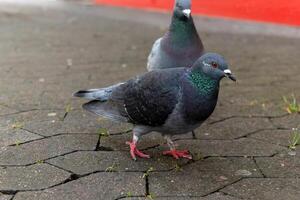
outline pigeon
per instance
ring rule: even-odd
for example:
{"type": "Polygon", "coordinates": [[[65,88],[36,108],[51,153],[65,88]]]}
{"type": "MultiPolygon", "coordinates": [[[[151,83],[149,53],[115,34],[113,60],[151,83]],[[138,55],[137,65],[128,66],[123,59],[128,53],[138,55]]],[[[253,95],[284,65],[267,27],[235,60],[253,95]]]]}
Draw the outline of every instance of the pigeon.
{"type": "MultiPolygon", "coordinates": [[[[176,0],[173,12],[172,20],[168,31],[163,37],[156,40],[148,57],[148,61],[147,66],[148,71],[159,69],[179,67],[191,67],[194,62],[204,53],[204,47],[195,27],[191,13],[191,0],[176,0]]],[[[194,130],[191,132],[194,138],[196,138],[194,130]]]]}
{"type": "Polygon", "coordinates": [[[179,67],[191,67],[194,63],[200,56],[204,54],[204,47],[195,27],[191,13],[191,0],[176,0],[173,12],[171,23],[168,30],[164,36],[156,40],[148,57],[147,69],[149,71],[157,69],[161,69],[179,67]]]}
{"type": "Polygon", "coordinates": [[[115,121],[132,123],[134,125],[132,141],[126,142],[130,147],[130,152],[132,159],[136,160],[137,156],[143,158],[151,157],[137,149],[137,142],[141,136],[154,131],[161,133],[166,140],[170,150],[163,152],[164,155],[170,155],[177,159],[182,158],[193,159],[187,150],[177,150],[172,139],[173,135],[184,134],[190,132],[201,125],[212,113],[217,103],[220,81],[223,77],[227,77],[234,81],[237,81],[229,69],[226,61],[221,55],[214,53],[207,53],[197,59],[198,60],[191,67],[179,68],[171,68],[151,71],[122,83],[120,83],[104,88],[78,91],[72,95],[78,97],[83,97],[92,101],[84,104],[83,108],[93,113],[115,121]]]}

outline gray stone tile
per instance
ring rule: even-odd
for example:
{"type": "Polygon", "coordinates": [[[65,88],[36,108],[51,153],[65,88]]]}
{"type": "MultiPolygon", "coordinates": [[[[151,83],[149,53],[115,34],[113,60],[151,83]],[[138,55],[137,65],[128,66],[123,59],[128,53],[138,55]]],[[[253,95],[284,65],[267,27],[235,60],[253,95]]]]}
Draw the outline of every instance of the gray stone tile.
{"type": "MultiPolygon", "coordinates": [[[[112,135],[108,137],[101,137],[101,141],[100,144],[101,146],[110,148],[114,150],[121,150],[128,151],[129,149],[128,145],[126,145],[126,141],[131,141],[132,139],[132,133],[130,132],[125,134],[119,135],[112,135]]],[[[139,149],[144,149],[158,145],[163,145],[165,142],[164,138],[162,137],[160,133],[153,132],[151,133],[150,133],[139,138],[138,145],[137,145],[139,149]]]]}
{"type": "Polygon", "coordinates": [[[222,191],[235,196],[245,199],[255,200],[259,199],[268,200],[280,200],[284,199],[293,200],[298,200],[300,195],[300,187],[299,180],[294,178],[265,178],[264,179],[260,178],[254,178],[256,179],[250,178],[252,179],[244,179],[225,188],[220,191],[222,191]]]}
{"type": "MultiPolygon", "coordinates": [[[[185,139],[176,141],[177,147],[179,149],[188,149],[193,155],[212,156],[269,156],[281,151],[285,150],[285,148],[273,144],[269,144],[265,142],[255,140],[246,138],[243,138],[235,140],[194,140],[190,139],[186,140],[185,139]]],[[[145,149],[159,145],[158,148],[146,150],[147,153],[151,152],[159,156],[159,153],[157,151],[161,152],[168,149],[168,146],[163,142],[165,142],[161,136],[153,134],[154,135],[149,134],[141,138],[138,145],[139,149],[145,149]]],[[[111,148],[115,150],[129,151],[129,147],[124,142],[131,140],[131,135],[125,134],[126,135],[118,136],[108,137],[101,139],[101,145],[107,148],[111,148]]]]}
{"type": "MultiPolygon", "coordinates": [[[[266,95],[266,90],[270,90],[270,87],[250,87],[248,84],[247,87],[243,86],[237,87],[232,85],[228,87],[221,87],[218,104],[214,112],[211,117],[215,120],[219,120],[227,117],[234,116],[246,116],[250,117],[255,116],[280,116],[286,113],[279,104],[278,101],[281,102],[281,99],[274,99],[275,95],[269,95],[271,94],[266,95]],[[237,95],[236,91],[240,91],[237,95]]],[[[272,90],[272,94],[276,91],[272,90]]]]}
{"type": "Polygon", "coordinates": [[[289,146],[291,137],[292,135],[292,130],[264,130],[266,131],[261,131],[254,134],[249,137],[251,138],[255,138],[269,143],[281,145],[285,146],[289,146]]]}
{"type": "Polygon", "coordinates": [[[62,200],[70,199],[75,200],[91,199],[95,200],[110,199],[115,199],[119,197],[125,196],[129,194],[136,196],[141,196],[145,194],[145,181],[142,177],[142,173],[135,173],[127,172],[125,173],[102,173],[92,174],[86,177],[81,178],[77,180],[39,192],[20,192],[16,194],[14,200],[62,200]]]}
{"type": "Polygon", "coordinates": [[[284,117],[280,118],[276,118],[272,119],[273,122],[277,127],[290,129],[295,128],[300,128],[300,123],[299,125],[300,119],[300,114],[291,114],[289,115],[288,115],[284,117]]]}
{"type": "Polygon", "coordinates": [[[273,126],[267,118],[234,118],[230,119],[213,124],[205,124],[196,130],[196,134],[197,138],[204,139],[231,139],[243,136],[249,133],[255,132],[255,131],[263,129],[267,129],[274,128],[273,126]]]}
{"type": "MultiPolygon", "coordinates": [[[[153,199],[158,200],[239,200],[238,198],[232,197],[228,195],[225,195],[221,193],[214,193],[214,194],[206,196],[207,197],[195,197],[181,196],[163,197],[157,196],[153,196],[153,199]]],[[[143,197],[128,197],[124,199],[127,200],[148,200],[151,198],[143,197]]]]}
{"type": "Polygon", "coordinates": [[[10,167],[2,169],[0,167],[0,174],[1,178],[0,185],[0,190],[36,190],[46,188],[60,183],[67,179],[70,175],[69,173],[47,164],[36,164],[31,166],[23,167],[10,167]]]}
{"type": "Polygon", "coordinates": [[[170,157],[159,155],[155,155],[151,154],[152,158],[148,159],[137,159],[137,161],[133,161],[130,156],[129,152],[125,151],[99,151],[95,152],[77,152],[63,156],[48,160],[47,162],[71,171],[77,174],[85,174],[97,171],[105,171],[109,170],[118,171],[146,171],[151,168],[155,171],[166,171],[174,168],[187,162],[187,160],[176,160],[170,157]]]}
{"type": "Polygon", "coordinates": [[[11,200],[13,196],[9,195],[4,195],[0,193],[0,200],[11,200]]]}
{"type": "Polygon", "coordinates": [[[213,191],[241,178],[242,176],[238,175],[240,170],[247,170],[250,177],[257,177],[261,176],[256,168],[255,164],[251,159],[243,158],[210,158],[186,166],[186,167],[168,172],[155,172],[150,174],[149,179],[149,190],[153,195],[160,196],[201,196],[207,194],[213,191]]]}
{"type": "Polygon", "coordinates": [[[61,116],[63,116],[63,111],[61,110],[51,110],[49,109],[45,110],[41,110],[31,109],[27,111],[26,111],[16,114],[10,115],[0,118],[0,121],[3,126],[7,127],[11,127],[16,123],[22,124],[23,129],[25,127],[27,123],[34,122],[41,122],[49,120],[49,121],[56,120],[61,116]],[[48,116],[49,113],[56,113],[56,116],[48,116]]]}
{"type": "Polygon", "coordinates": [[[199,198],[199,200],[239,200],[239,198],[234,197],[227,195],[225,195],[221,193],[217,192],[217,193],[212,194],[202,198],[199,198]]]}
{"type": "Polygon", "coordinates": [[[0,165],[25,165],[37,162],[37,161],[46,159],[63,154],[77,150],[94,150],[98,139],[98,135],[84,134],[75,134],[73,135],[63,135],[57,136],[35,141],[21,145],[17,146],[10,146],[5,148],[0,151],[0,155],[1,159],[0,161],[0,165]]]}
{"type": "MultiPolygon", "coordinates": [[[[285,150],[285,148],[275,145],[251,139],[246,138],[242,138],[237,140],[183,140],[177,141],[178,149],[188,149],[191,153],[195,155],[210,156],[269,156],[281,151],[285,150]]],[[[164,148],[159,148],[162,149],[164,148]]]]}
{"type": "Polygon", "coordinates": [[[0,146],[2,147],[11,145],[16,144],[22,143],[33,140],[42,138],[42,137],[36,134],[20,129],[4,128],[5,129],[0,129],[0,136],[1,134],[0,141],[0,146]]]}
{"type": "Polygon", "coordinates": [[[2,101],[1,103],[1,96],[0,99],[0,116],[4,116],[5,115],[15,113],[19,111],[16,109],[10,108],[5,105],[1,105],[2,101]]]}
{"type": "Polygon", "coordinates": [[[98,133],[100,128],[104,128],[108,130],[110,134],[112,134],[129,131],[131,127],[129,124],[121,123],[114,123],[110,121],[82,110],[76,110],[68,113],[67,117],[63,121],[64,112],[47,112],[41,113],[41,120],[35,120],[25,123],[24,128],[34,132],[38,133],[45,136],[49,136],[61,133],[98,133]],[[51,114],[57,114],[53,117],[46,116],[50,113],[51,114]]]}
{"type": "MultiPolygon", "coordinates": [[[[176,141],[179,149],[186,149],[190,150],[192,154],[201,154],[204,156],[269,156],[279,151],[285,150],[284,148],[279,146],[251,139],[243,138],[236,140],[192,140],[192,139],[176,141]]],[[[131,134],[125,134],[120,136],[106,137],[100,140],[102,146],[111,148],[115,150],[120,150],[129,151],[128,145],[125,144],[125,142],[131,140],[131,134]]],[[[169,148],[165,143],[164,139],[158,134],[149,134],[140,138],[138,146],[141,149],[143,149],[160,145],[158,149],[160,152],[169,148]]]]}
{"type": "Polygon", "coordinates": [[[298,151],[297,154],[293,156],[292,156],[287,153],[280,154],[274,157],[259,158],[255,158],[262,171],[267,177],[288,178],[293,178],[300,177],[300,157],[298,151]]]}

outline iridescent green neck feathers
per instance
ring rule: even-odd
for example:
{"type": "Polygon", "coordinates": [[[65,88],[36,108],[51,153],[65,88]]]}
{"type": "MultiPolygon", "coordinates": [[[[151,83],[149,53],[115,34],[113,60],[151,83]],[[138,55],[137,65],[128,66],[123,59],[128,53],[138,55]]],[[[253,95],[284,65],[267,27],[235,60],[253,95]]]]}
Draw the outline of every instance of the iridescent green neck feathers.
{"type": "Polygon", "coordinates": [[[213,93],[217,90],[218,90],[219,85],[219,81],[213,79],[207,75],[202,72],[196,71],[198,72],[191,72],[189,75],[189,79],[194,86],[198,89],[201,94],[207,95],[213,93]]]}

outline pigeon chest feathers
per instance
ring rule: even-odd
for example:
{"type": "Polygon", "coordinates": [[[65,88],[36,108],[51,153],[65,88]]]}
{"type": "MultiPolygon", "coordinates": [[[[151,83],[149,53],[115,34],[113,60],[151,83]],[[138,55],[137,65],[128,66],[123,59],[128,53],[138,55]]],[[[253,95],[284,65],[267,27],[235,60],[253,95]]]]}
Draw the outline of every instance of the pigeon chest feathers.
{"type": "Polygon", "coordinates": [[[176,21],[176,20],[172,22],[170,29],[163,38],[161,43],[161,47],[166,54],[178,62],[183,62],[183,65],[181,67],[188,63],[193,64],[197,58],[201,55],[203,50],[203,46],[200,40],[194,25],[186,22],[176,21]]]}
{"type": "Polygon", "coordinates": [[[219,82],[208,77],[204,74],[200,73],[192,73],[188,75],[187,81],[183,83],[183,100],[184,104],[183,111],[187,123],[194,124],[207,119],[211,114],[214,110],[217,103],[219,88],[219,82]]]}

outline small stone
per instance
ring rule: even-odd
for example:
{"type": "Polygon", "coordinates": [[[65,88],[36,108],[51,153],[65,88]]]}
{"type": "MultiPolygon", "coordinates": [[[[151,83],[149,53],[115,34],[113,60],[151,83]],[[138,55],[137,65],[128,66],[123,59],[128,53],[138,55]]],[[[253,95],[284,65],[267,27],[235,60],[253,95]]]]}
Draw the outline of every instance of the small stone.
{"type": "Polygon", "coordinates": [[[45,82],[45,79],[43,78],[39,78],[39,82],[45,82]]]}
{"type": "Polygon", "coordinates": [[[228,180],[228,178],[224,176],[220,176],[219,179],[223,181],[228,180]]]}
{"type": "Polygon", "coordinates": [[[56,113],[48,113],[49,118],[50,117],[53,117],[57,115],[56,113]]]}
{"type": "Polygon", "coordinates": [[[122,64],[121,66],[122,68],[126,68],[127,66],[127,64],[122,64]]]}
{"type": "Polygon", "coordinates": [[[251,176],[252,174],[250,171],[246,170],[239,170],[235,172],[235,175],[238,176],[251,176]]]}
{"type": "Polygon", "coordinates": [[[67,59],[67,66],[72,66],[73,64],[73,63],[72,59],[67,59]]]}
{"type": "Polygon", "coordinates": [[[277,155],[282,158],[283,157],[285,157],[285,154],[281,153],[277,155]]]}
{"type": "Polygon", "coordinates": [[[290,151],[289,150],[288,155],[293,156],[294,156],[296,155],[296,151],[290,151]]]}

